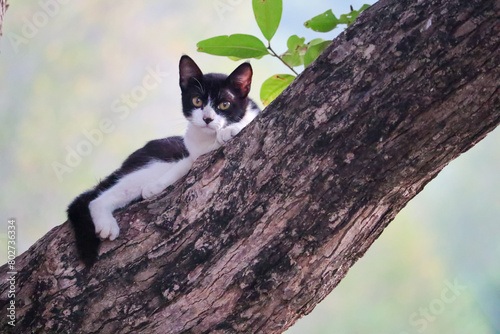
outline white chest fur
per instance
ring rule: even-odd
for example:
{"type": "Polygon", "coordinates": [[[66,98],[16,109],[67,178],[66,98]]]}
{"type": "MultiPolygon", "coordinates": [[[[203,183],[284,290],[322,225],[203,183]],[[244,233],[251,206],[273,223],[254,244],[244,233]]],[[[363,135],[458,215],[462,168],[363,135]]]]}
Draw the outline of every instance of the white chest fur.
{"type": "Polygon", "coordinates": [[[202,128],[189,124],[184,137],[184,142],[189,153],[189,157],[193,162],[200,156],[207,153],[220,147],[220,145],[217,140],[217,136],[215,132],[210,129],[206,129],[202,128]]]}

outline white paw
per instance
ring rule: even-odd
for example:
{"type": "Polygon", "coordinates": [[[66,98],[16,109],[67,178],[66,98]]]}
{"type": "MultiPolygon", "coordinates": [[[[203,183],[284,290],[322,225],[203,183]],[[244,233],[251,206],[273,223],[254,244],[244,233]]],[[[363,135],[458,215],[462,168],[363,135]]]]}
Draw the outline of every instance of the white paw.
{"type": "Polygon", "coordinates": [[[118,225],[116,221],[113,217],[103,217],[101,218],[94,221],[94,222],[96,233],[101,239],[108,239],[113,240],[117,238],[119,234],[120,230],[118,225]]]}
{"type": "Polygon", "coordinates": [[[145,185],[142,190],[142,195],[143,199],[147,199],[152,197],[162,192],[165,188],[162,184],[158,183],[151,183],[145,185]]]}
{"type": "Polygon", "coordinates": [[[217,133],[217,141],[221,144],[223,144],[231,139],[239,133],[240,129],[236,127],[229,126],[219,130],[217,133]]]}

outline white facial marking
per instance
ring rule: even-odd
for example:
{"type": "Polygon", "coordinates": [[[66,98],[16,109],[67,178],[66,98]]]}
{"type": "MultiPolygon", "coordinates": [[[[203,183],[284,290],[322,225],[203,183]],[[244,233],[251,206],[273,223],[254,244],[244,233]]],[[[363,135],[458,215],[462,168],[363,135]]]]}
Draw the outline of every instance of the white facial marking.
{"type": "Polygon", "coordinates": [[[224,127],[228,123],[225,117],[221,115],[217,114],[211,106],[212,102],[209,98],[208,104],[201,108],[197,108],[193,110],[192,115],[189,121],[194,125],[209,132],[215,132],[219,130],[224,127]],[[206,119],[211,119],[212,121],[207,124],[206,119]]]}

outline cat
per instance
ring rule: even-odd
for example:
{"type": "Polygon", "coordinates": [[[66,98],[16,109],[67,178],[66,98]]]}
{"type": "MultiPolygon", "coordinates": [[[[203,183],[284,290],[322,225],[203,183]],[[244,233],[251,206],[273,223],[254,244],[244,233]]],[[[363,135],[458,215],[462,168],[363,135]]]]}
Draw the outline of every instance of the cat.
{"type": "Polygon", "coordinates": [[[244,63],[237,67],[229,76],[217,73],[204,74],[193,60],[185,54],[179,61],[180,84],[183,116],[189,121],[184,137],[178,136],[150,141],[142,148],[131,154],[123,163],[121,167],[106,178],[91,190],[83,193],[73,200],[67,210],[68,218],[74,230],[79,257],[88,266],[92,266],[97,260],[100,241],[106,239],[113,240],[118,237],[120,229],[112,213],[117,209],[125,206],[134,201],[153,197],[188,173],[196,159],[200,156],[218,148],[237,134],[259,114],[260,110],[256,103],[248,97],[251,85],[253,71],[250,63],[244,63]]]}

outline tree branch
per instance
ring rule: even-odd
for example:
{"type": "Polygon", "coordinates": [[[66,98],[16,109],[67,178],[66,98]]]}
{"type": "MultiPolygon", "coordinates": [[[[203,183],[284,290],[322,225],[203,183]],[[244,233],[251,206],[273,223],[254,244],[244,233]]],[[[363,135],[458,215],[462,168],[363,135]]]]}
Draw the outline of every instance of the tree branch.
{"type": "MultiPolygon", "coordinates": [[[[14,329],[3,323],[1,329],[17,333],[35,332],[74,333],[280,333],[306,314],[334,288],[394,217],[445,165],[479,141],[500,122],[500,29],[498,1],[423,0],[419,1],[382,0],[366,11],[251,124],[232,142],[197,162],[188,176],[154,199],[139,202],[116,213],[122,233],[116,241],[103,243],[99,260],[90,271],[77,261],[72,232],[67,223],[55,228],[17,259],[16,311],[17,323],[14,329]]],[[[0,269],[0,317],[6,319],[9,300],[8,268],[0,269]]]]}
{"type": "Polygon", "coordinates": [[[281,57],[273,50],[269,41],[267,49],[271,52],[271,55],[277,58],[287,67],[296,75],[298,75],[298,73],[294,70],[292,66],[291,66],[281,57]]]}

